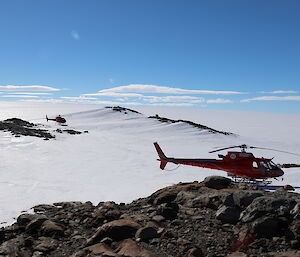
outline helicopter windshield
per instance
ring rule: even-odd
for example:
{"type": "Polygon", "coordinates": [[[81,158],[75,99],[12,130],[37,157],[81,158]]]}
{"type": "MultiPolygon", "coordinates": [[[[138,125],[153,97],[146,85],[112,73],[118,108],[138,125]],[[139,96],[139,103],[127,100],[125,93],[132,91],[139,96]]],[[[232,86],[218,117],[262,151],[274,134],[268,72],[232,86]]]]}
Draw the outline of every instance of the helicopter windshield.
{"type": "Polygon", "coordinates": [[[271,161],[267,162],[265,162],[261,161],[260,164],[260,166],[264,168],[269,170],[272,169],[276,169],[277,168],[276,164],[271,161]]]}

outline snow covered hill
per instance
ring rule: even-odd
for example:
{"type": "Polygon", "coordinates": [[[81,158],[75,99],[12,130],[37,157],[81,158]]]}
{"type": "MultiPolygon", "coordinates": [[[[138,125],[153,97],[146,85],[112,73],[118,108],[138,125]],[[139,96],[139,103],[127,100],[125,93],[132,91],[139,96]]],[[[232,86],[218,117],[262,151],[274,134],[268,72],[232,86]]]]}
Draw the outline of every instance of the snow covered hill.
{"type": "MultiPolygon", "coordinates": [[[[177,170],[161,172],[159,165],[153,142],[158,141],[165,152],[169,156],[197,158],[215,158],[216,154],[208,154],[208,151],[216,147],[228,146],[245,143],[251,145],[274,148],[293,152],[300,153],[300,115],[293,115],[241,112],[209,111],[188,109],[158,108],[136,108],[140,113],[129,112],[125,113],[102,107],[76,105],[17,103],[9,103],[1,102],[0,120],[15,117],[42,124],[50,130],[55,130],[62,127],[54,122],[47,122],[44,118],[46,114],[51,117],[61,114],[65,117],[69,128],[82,131],[90,131],[79,135],[72,135],[56,133],[56,139],[46,141],[36,137],[14,137],[10,133],[1,131],[0,136],[1,169],[0,178],[0,222],[11,222],[13,217],[17,217],[20,212],[40,203],[51,203],[61,201],[91,201],[96,204],[101,201],[112,200],[118,202],[129,202],[137,198],[147,196],[159,188],[182,181],[201,180],[208,175],[216,174],[226,175],[222,172],[186,166],[180,166],[177,170]],[[169,118],[190,120],[219,130],[232,132],[239,135],[226,135],[210,133],[204,130],[200,130],[185,123],[162,123],[147,116],[156,114],[169,118]]],[[[286,154],[257,150],[252,152],[257,156],[274,157],[275,163],[300,163],[299,157],[286,154]]],[[[300,185],[300,168],[287,170],[284,183],[295,185],[300,185]]],[[[168,164],[167,170],[175,169],[176,165],[168,164]]]]}

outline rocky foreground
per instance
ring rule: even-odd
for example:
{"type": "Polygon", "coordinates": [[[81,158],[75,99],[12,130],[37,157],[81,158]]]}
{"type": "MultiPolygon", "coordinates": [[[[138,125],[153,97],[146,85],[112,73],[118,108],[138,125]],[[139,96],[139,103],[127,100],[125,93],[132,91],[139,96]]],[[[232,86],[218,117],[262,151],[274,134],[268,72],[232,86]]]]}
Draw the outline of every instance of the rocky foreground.
{"type": "Polygon", "coordinates": [[[210,257],[279,256],[300,256],[300,194],[287,191],[288,187],[272,192],[266,192],[250,186],[233,184],[228,178],[211,176],[206,178],[203,182],[182,183],[159,190],[148,197],[136,200],[129,204],[117,204],[113,202],[100,202],[96,207],[90,202],[63,202],[50,205],[40,205],[33,207],[34,214],[24,213],[18,217],[16,223],[0,230],[0,256],[12,257],[65,256],[79,257],[88,256],[119,257],[123,256],[132,257],[159,257],[176,256],[199,257],[206,256],[210,257]]]}

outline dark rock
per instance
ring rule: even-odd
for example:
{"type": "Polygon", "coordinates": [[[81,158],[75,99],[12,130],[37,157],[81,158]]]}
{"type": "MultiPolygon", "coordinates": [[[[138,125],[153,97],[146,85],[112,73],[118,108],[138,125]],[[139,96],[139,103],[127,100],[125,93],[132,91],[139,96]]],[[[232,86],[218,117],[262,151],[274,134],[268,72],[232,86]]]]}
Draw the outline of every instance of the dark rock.
{"type": "Polygon", "coordinates": [[[17,222],[20,227],[24,227],[29,223],[35,219],[39,217],[40,216],[36,214],[32,214],[24,213],[25,214],[21,214],[17,219],[17,222]]]}
{"type": "Polygon", "coordinates": [[[244,191],[238,191],[234,192],[225,198],[227,199],[224,200],[224,204],[228,206],[236,206],[242,209],[246,208],[249,205],[253,202],[253,200],[257,198],[263,196],[263,193],[259,191],[251,190],[246,190],[244,191]]]}
{"type": "Polygon", "coordinates": [[[188,251],[187,256],[188,257],[203,257],[205,256],[202,251],[201,249],[197,248],[193,247],[195,248],[192,248],[188,251]]]}
{"type": "Polygon", "coordinates": [[[259,237],[270,238],[276,236],[278,236],[280,231],[279,220],[275,218],[271,217],[263,217],[256,220],[252,223],[252,227],[254,234],[255,234],[259,237]]]}
{"type": "Polygon", "coordinates": [[[253,201],[241,214],[240,218],[242,222],[250,222],[261,216],[265,215],[267,213],[275,214],[283,216],[289,214],[291,209],[293,208],[295,204],[294,200],[286,198],[278,198],[267,196],[262,196],[264,197],[259,197],[253,200],[253,201]]]}
{"type": "Polygon", "coordinates": [[[157,215],[160,215],[166,218],[167,219],[171,220],[176,218],[179,210],[179,208],[178,204],[174,203],[166,203],[168,204],[163,204],[158,207],[157,211],[157,215]]]}
{"type": "Polygon", "coordinates": [[[151,239],[159,237],[157,231],[158,230],[154,227],[144,227],[137,230],[137,231],[135,235],[136,239],[140,241],[147,241],[151,239]]]}
{"type": "Polygon", "coordinates": [[[206,177],[203,182],[206,187],[216,189],[218,190],[230,187],[230,186],[232,183],[231,179],[219,176],[208,176],[210,177],[206,177]]]}
{"type": "Polygon", "coordinates": [[[195,208],[200,208],[205,207],[213,209],[218,209],[222,202],[222,197],[224,197],[224,194],[216,192],[212,192],[214,193],[204,193],[201,195],[192,200],[186,204],[187,206],[195,208]]]}
{"type": "Polygon", "coordinates": [[[238,222],[240,214],[240,212],[237,208],[223,205],[217,210],[216,214],[216,218],[220,220],[224,223],[236,224],[238,222]]]}
{"type": "Polygon", "coordinates": [[[30,233],[35,233],[39,230],[41,226],[47,219],[47,217],[43,215],[41,215],[35,218],[35,219],[31,221],[27,224],[25,229],[27,233],[32,234],[30,233]]]}
{"type": "Polygon", "coordinates": [[[34,243],[33,249],[34,251],[45,252],[49,252],[53,250],[58,246],[58,242],[54,239],[45,237],[41,237],[35,242],[34,243]]]}
{"type": "Polygon", "coordinates": [[[178,192],[173,190],[174,191],[164,191],[162,192],[155,198],[154,203],[155,205],[159,205],[163,203],[169,203],[175,200],[178,192]]]}

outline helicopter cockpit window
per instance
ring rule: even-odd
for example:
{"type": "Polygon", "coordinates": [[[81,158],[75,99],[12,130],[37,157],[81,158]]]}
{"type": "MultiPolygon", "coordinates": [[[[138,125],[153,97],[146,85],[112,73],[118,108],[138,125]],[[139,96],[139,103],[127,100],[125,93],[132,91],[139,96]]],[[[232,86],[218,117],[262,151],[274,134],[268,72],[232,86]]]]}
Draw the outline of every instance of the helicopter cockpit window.
{"type": "Polygon", "coordinates": [[[258,166],[257,162],[254,161],[252,165],[254,166],[252,167],[257,169],[258,167],[258,166]]]}
{"type": "Polygon", "coordinates": [[[268,164],[264,162],[260,162],[260,166],[266,169],[270,169],[268,165],[266,165],[268,164]]]}

